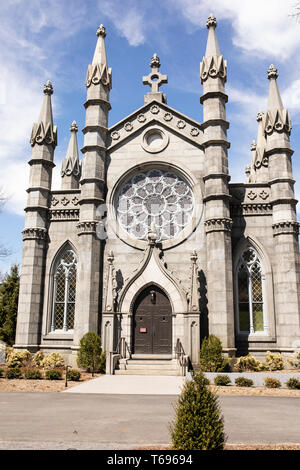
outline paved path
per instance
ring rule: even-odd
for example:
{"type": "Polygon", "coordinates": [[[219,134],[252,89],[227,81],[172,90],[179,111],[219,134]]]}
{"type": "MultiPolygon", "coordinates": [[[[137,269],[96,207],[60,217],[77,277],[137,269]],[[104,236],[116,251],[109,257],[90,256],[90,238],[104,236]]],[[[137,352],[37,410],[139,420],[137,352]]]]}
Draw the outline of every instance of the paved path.
{"type": "Polygon", "coordinates": [[[155,395],[180,395],[185,379],[184,377],[170,376],[154,376],[132,375],[126,375],[122,376],[118,375],[105,375],[98,378],[87,381],[77,386],[68,389],[63,393],[77,393],[110,394],[130,394],[134,395],[138,394],[155,395]]]}
{"type": "MultiPolygon", "coordinates": [[[[117,395],[70,393],[2,393],[0,395],[0,449],[66,449],[70,448],[83,449],[133,449],[143,446],[168,444],[169,440],[168,426],[174,415],[173,406],[178,398],[173,395],[117,395]]],[[[225,420],[225,430],[228,437],[228,443],[276,444],[283,443],[300,443],[300,398],[257,397],[245,396],[231,397],[219,397],[225,420]]]]}

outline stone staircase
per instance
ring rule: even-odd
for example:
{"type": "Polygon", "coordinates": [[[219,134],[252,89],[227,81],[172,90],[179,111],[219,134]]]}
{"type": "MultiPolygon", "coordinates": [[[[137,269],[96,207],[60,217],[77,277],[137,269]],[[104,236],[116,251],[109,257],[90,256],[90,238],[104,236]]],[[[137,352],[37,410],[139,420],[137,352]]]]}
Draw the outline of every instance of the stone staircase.
{"type": "Polygon", "coordinates": [[[131,359],[119,359],[114,372],[115,375],[152,375],[159,376],[157,375],[166,376],[182,376],[183,372],[176,359],[173,359],[171,355],[132,355],[131,359]]]}

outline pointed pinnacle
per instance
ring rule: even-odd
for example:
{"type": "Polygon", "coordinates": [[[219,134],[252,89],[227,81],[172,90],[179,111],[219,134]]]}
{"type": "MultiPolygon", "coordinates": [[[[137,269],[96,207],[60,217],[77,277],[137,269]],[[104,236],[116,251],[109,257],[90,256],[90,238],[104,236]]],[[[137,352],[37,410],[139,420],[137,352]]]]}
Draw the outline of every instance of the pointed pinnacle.
{"type": "Polygon", "coordinates": [[[261,111],[259,111],[257,115],[257,119],[256,117],[257,122],[258,122],[262,121],[264,113],[261,111]]]}
{"type": "Polygon", "coordinates": [[[277,79],[278,77],[278,72],[276,68],[273,64],[271,64],[268,70],[267,75],[268,79],[272,79],[273,78],[277,79]]]}
{"type": "Polygon", "coordinates": [[[49,79],[44,86],[44,94],[51,95],[53,94],[53,88],[52,84],[49,79]]]}
{"type": "Polygon", "coordinates": [[[70,130],[72,132],[76,132],[77,134],[78,130],[78,127],[76,121],[73,121],[71,125],[70,130]]]}
{"type": "Polygon", "coordinates": [[[106,29],[103,25],[102,23],[98,28],[96,34],[99,38],[99,36],[103,36],[105,39],[106,35],[106,29]]]}
{"type": "Polygon", "coordinates": [[[217,22],[215,16],[211,13],[207,20],[206,25],[208,29],[211,27],[212,27],[216,28],[217,26],[217,22]]]}

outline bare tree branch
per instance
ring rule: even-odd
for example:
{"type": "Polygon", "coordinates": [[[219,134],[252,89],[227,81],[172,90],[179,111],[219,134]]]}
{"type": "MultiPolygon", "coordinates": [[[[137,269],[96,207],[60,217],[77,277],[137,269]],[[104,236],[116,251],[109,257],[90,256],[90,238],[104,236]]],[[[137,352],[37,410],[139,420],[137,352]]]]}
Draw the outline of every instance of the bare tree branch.
{"type": "Polygon", "coordinates": [[[293,12],[288,16],[295,18],[298,22],[300,19],[300,1],[296,1],[298,2],[293,6],[293,12]]]}

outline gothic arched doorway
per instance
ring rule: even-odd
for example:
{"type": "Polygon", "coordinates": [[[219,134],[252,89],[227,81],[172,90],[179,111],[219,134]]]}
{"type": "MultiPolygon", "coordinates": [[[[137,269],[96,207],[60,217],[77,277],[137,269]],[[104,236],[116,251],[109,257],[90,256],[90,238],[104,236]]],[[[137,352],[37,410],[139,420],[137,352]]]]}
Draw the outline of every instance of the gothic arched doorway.
{"type": "Polygon", "coordinates": [[[163,291],[155,285],[151,285],[144,289],[138,296],[134,304],[133,313],[133,352],[136,354],[172,354],[172,309],[169,299],[163,291]]]}

